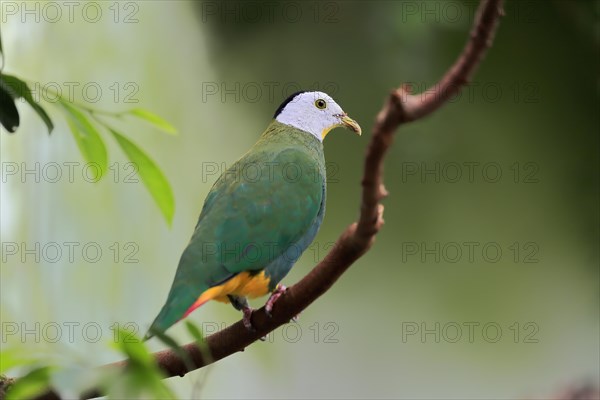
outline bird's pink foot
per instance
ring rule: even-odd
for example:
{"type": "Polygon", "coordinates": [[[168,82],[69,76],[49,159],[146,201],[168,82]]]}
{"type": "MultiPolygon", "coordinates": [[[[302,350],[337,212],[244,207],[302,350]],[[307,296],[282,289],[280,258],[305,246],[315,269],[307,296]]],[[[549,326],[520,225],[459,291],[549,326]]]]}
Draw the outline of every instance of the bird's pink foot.
{"type": "Polygon", "coordinates": [[[251,320],[251,317],[254,310],[250,307],[246,306],[242,308],[243,316],[242,321],[247,330],[253,332],[257,330],[253,327],[251,320]]]}
{"type": "Polygon", "coordinates": [[[284,294],[287,289],[286,286],[282,285],[279,284],[272,293],[265,305],[265,312],[267,316],[271,317],[271,313],[273,308],[273,306],[282,294],[284,294]]]}

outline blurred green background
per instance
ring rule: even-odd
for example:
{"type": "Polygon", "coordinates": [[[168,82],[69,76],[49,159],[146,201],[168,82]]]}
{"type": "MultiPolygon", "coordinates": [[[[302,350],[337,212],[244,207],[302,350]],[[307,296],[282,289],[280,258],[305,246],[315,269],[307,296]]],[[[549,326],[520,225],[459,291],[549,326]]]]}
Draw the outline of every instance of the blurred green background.
{"type": "MultiPolygon", "coordinates": [[[[299,88],[326,90],[364,129],[360,139],[343,130],[333,131],[324,143],[329,175],[327,215],[315,242],[283,282],[289,286],[306,274],[326,253],[341,231],[357,218],[363,157],[374,119],[390,89],[410,81],[419,91],[436,82],[463,48],[477,1],[445,1],[127,2],[78,3],[71,13],[63,2],[54,3],[61,17],[47,3],[2,1],[1,29],[5,58],[4,70],[39,83],[38,94],[50,87],[73,92],[75,101],[95,100],[94,107],[114,111],[144,106],[169,120],[181,133],[175,138],[139,122],[127,121],[118,126],[160,165],[173,187],[177,210],[170,230],[141,182],[128,182],[127,160],[114,141],[107,139],[111,169],[99,184],[85,180],[85,164],[57,107],[46,105],[57,127],[50,137],[34,112],[20,102],[22,125],[14,136],[2,131],[1,233],[2,239],[1,298],[2,348],[12,348],[65,365],[99,365],[120,358],[109,346],[116,326],[135,328],[143,334],[165,300],[180,255],[190,237],[207,192],[223,167],[231,164],[255,142],[281,101],[299,88]],[[54,171],[43,168],[57,162],[63,177],[53,183],[54,171]],[[83,91],[87,83],[102,89],[99,96],[83,91]],[[8,244],[16,244],[17,253],[6,251],[8,244]],[[19,173],[7,173],[16,164],[19,173]]],[[[302,314],[298,324],[277,329],[266,343],[257,343],[209,368],[167,381],[181,398],[458,398],[491,399],[546,398],[570,384],[599,381],[599,282],[598,3],[593,1],[523,1],[509,1],[494,44],[469,88],[433,116],[400,129],[386,162],[386,223],[372,250],[355,264],[330,291],[302,314]]],[[[190,318],[208,331],[236,322],[240,316],[233,308],[214,302],[193,313],[190,318]]],[[[191,340],[181,323],[168,332],[183,342],[191,340]]],[[[153,340],[151,349],[165,347],[153,340]]]]}

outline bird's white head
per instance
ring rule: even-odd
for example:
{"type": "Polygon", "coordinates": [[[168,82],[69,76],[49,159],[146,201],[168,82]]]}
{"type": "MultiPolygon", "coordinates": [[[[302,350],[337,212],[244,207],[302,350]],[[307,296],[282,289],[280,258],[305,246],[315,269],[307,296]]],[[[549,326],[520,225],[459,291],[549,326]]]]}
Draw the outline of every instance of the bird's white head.
{"type": "Polygon", "coordinates": [[[288,97],[280,106],[275,113],[274,118],[279,122],[307,132],[315,136],[319,141],[323,141],[325,137],[333,128],[340,127],[346,127],[360,135],[361,129],[357,122],[350,118],[334,100],[330,96],[323,92],[317,91],[306,91],[295,93],[288,97]]]}

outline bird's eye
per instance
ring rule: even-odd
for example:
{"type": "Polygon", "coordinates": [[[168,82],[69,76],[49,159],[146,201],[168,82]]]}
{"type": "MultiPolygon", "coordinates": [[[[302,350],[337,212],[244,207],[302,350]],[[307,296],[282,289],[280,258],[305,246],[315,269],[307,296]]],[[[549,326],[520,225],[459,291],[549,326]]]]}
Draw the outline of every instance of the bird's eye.
{"type": "Polygon", "coordinates": [[[325,109],[327,105],[325,101],[326,100],[321,99],[317,99],[315,102],[315,106],[319,109],[325,109]]]}

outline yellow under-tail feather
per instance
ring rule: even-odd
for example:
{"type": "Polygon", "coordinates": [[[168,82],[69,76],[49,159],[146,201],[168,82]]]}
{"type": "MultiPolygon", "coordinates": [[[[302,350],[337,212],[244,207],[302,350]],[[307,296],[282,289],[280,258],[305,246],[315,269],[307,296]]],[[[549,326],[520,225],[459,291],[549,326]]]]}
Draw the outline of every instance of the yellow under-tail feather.
{"type": "Polygon", "coordinates": [[[184,318],[197,308],[210,300],[214,300],[226,303],[229,303],[228,295],[253,298],[263,296],[269,292],[268,288],[271,279],[265,275],[264,270],[259,273],[252,275],[248,272],[243,272],[239,274],[220,285],[212,287],[203,292],[194,303],[186,312],[182,318],[184,318]]]}

